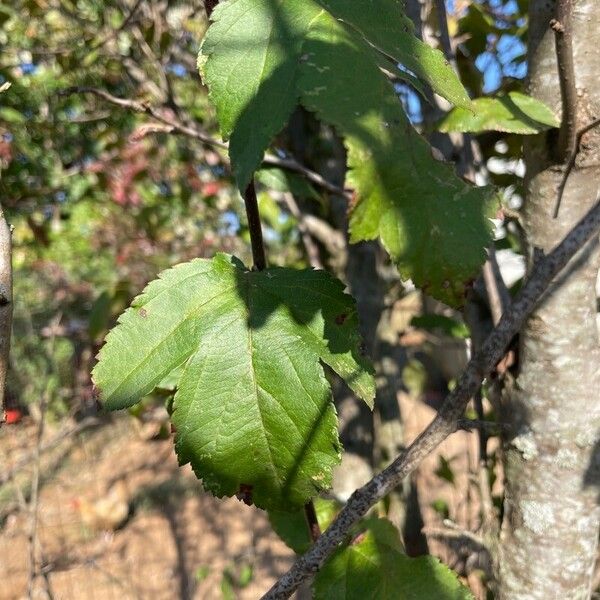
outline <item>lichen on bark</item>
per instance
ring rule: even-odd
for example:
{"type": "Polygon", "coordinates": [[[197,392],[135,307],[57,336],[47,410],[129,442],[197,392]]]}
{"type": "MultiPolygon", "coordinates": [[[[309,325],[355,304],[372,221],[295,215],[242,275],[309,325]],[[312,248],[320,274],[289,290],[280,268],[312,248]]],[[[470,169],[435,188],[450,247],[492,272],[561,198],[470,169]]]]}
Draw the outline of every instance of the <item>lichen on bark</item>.
{"type": "MultiPolygon", "coordinates": [[[[600,429],[600,349],[596,317],[597,308],[595,286],[599,265],[598,239],[597,235],[572,261],[554,283],[521,332],[520,341],[521,366],[519,376],[505,396],[503,420],[511,425],[505,440],[506,483],[499,563],[500,599],[505,600],[562,598],[583,599],[591,597],[591,578],[596,556],[600,513],[598,501],[600,478],[598,472],[598,433],[600,429]],[[537,453],[523,452],[524,431],[528,448],[535,448],[537,453]]],[[[596,129],[589,133],[566,188],[558,219],[551,218],[563,167],[552,160],[553,136],[545,134],[534,137],[525,146],[527,196],[523,215],[531,270],[535,247],[547,252],[596,200],[600,178],[600,132],[596,129]]],[[[600,114],[600,89],[596,83],[600,66],[600,30],[597,19],[597,3],[592,0],[579,0],[573,3],[573,34],[579,129],[600,114]]],[[[554,15],[555,3],[547,0],[530,0],[529,93],[560,112],[559,84],[552,29],[547,25],[554,15]]]]}

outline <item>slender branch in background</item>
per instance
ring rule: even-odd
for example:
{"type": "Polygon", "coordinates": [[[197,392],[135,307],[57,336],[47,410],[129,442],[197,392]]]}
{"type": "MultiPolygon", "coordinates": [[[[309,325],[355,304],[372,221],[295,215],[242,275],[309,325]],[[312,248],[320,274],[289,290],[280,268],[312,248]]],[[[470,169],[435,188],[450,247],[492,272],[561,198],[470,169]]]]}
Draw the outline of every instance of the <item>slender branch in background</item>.
{"type": "Polygon", "coordinates": [[[293,195],[289,192],[283,194],[283,200],[291,215],[297,220],[297,224],[301,237],[310,265],[316,269],[322,269],[323,267],[320,258],[319,250],[310,233],[301,211],[293,195]]]}
{"type": "Polygon", "coordinates": [[[313,543],[317,541],[321,534],[321,530],[319,525],[315,508],[314,503],[311,499],[304,507],[304,510],[306,518],[310,536],[313,543]]]}
{"type": "Polygon", "coordinates": [[[435,7],[438,18],[440,37],[440,41],[444,54],[456,72],[456,59],[450,36],[449,34],[446,9],[445,0],[434,0],[435,7]]]}
{"type": "Polygon", "coordinates": [[[558,189],[557,199],[554,210],[553,217],[557,219],[567,181],[574,167],[576,159],[580,149],[582,139],[584,135],[596,127],[600,125],[600,117],[579,130],[576,136],[575,145],[573,151],[570,156],[558,189]]]}
{"type": "Polygon", "coordinates": [[[254,269],[260,271],[265,269],[267,264],[259,212],[254,180],[253,179],[246,189],[244,195],[244,200],[250,234],[252,253],[253,257],[254,269]]]}
{"type": "Polygon", "coordinates": [[[556,153],[556,157],[562,162],[574,151],[577,123],[577,94],[573,55],[572,24],[572,0],[556,0],[556,18],[550,21],[550,25],[555,35],[555,43],[562,103],[562,114],[556,153]]]}
{"type": "MultiPolygon", "coordinates": [[[[84,431],[90,428],[98,427],[102,422],[98,417],[88,417],[74,425],[68,426],[62,430],[54,437],[40,447],[39,452],[43,453],[53,449],[63,441],[84,431]]],[[[10,480],[22,469],[31,463],[35,459],[37,448],[33,452],[23,455],[11,468],[0,475],[0,487],[10,480]]]]}
{"type": "Polygon", "coordinates": [[[503,313],[508,307],[510,303],[510,295],[502,276],[498,264],[494,245],[492,244],[488,250],[488,258],[483,267],[483,278],[494,326],[498,324],[503,313]]]}
{"type": "Polygon", "coordinates": [[[137,0],[119,27],[110,31],[110,33],[103,38],[99,40],[91,46],[91,52],[99,49],[103,46],[110,41],[114,39],[123,31],[127,28],[140,7],[143,1],[144,0],[137,0]]]}
{"type": "Polygon", "coordinates": [[[45,416],[48,399],[48,388],[43,393],[40,403],[40,419],[37,431],[30,499],[29,508],[29,534],[28,536],[29,554],[28,591],[27,598],[34,598],[34,590],[35,580],[38,574],[37,555],[38,557],[38,534],[39,490],[41,451],[42,442],[45,426],[45,416]]]}
{"type": "MultiPolygon", "coordinates": [[[[164,115],[160,110],[145,103],[130,99],[117,97],[103,90],[91,87],[75,86],[60,91],[58,95],[65,96],[76,94],[93,94],[109,103],[131,111],[145,114],[160,122],[164,126],[153,130],[149,124],[146,133],[160,132],[165,133],[177,133],[199,141],[207,146],[228,149],[227,144],[217,140],[198,128],[186,125],[174,117],[164,115]]],[[[309,181],[326,191],[350,199],[351,195],[349,191],[335,185],[328,181],[319,174],[309,169],[292,158],[282,158],[271,155],[266,155],[262,165],[273,166],[302,175],[309,181]]]]}
{"type": "Polygon", "coordinates": [[[497,433],[506,426],[502,424],[490,421],[470,419],[458,419],[456,426],[456,430],[472,431],[473,430],[482,430],[488,433],[497,433]]]}
{"type": "Polygon", "coordinates": [[[103,90],[95,88],[82,86],[73,86],[60,91],[59,96],[67,96],[75,94],[92,94],[114,105],[128,109],[134,112],[143,113],[172,128],[172,130],[198,140],[210,146],[226,148],[227,145],[214,139],[207,134],[198,129],[190,127],[173,118],[166,117],[161,111],[144,102],[137,101],[132,99],[116,97],[103,90]]]}
{"type": "Polygon", "coordinates": [[[467,530],[460,529],[455,525],[446,520],[444,522],[445,528],[433,527],[425,527],[421,530],[429,537],[440,539],[446,541],[450,540],[465,541],[474,546],[479,550],[489,551],[483,538],[467,530]]]}
{"type": "Polygon", "coordinates": [[[320,537],[306,554],[299,558],[288,572],[284,574],[264,596],[262,600],[278,600],[287,598],[308,578],[318,571],[329,556],[346,537],[350,529],[373,505],[384,497],[421,463],[424,458],[454,431],[469,401],[480,387],[485,376],[491,372],[502,357],[508,345],[542,297],[554,279],[573,257],[600,229],[600,200],[594,206],[551,253],[539,261],[534,271],[479,351],[472,357],[454,389],[447,397],[434,420],[404,452],[395,459],[393,463],[363,486],[354,492],[347,503],[330,526],[320,537]]]}
{"type": "Polygon", "coordinates": [[[12,295],[12,249],[11,230],[0,207],[0,424],[5,421],[4,404],[7,374],[9,365],[9,356],[13,306],[12,295]]]}

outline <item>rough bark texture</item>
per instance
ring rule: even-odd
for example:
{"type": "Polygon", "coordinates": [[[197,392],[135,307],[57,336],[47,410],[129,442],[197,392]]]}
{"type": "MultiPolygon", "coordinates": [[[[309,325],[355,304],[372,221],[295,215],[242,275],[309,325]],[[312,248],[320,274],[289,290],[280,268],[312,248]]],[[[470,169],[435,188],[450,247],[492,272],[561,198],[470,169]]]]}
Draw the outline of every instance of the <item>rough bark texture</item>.
{"type": "Polygon", "coordinates": [[[0,206],[0,426],[5,419],[4,401],[6,386],[6,381],[9,364],[9,355],[12,320],[13,303],[12,294],[12,245],[10,229],[0,206]]]}
{"type": "MultiPolygon", "coordinates": [[[[595,285],[599,265],[598,240],[596,235],[555,281],[521,333],[521,371],[511,390],[507,390],[503,419],[511,425],[505,446],[506,485],[499,560],[500,596],[501,600],[566,598],[573,600],[590,598],[591,577],[596,555],[600,514],[598,503],[598,434],[600,427],[600,351],[595,315],[597,311],[595,285]]],[[[576,166],[568,182],[558,219],[553,220],[552,215],[563,166],[551,164],[552,149],[557,141],[551,136],[537,136],[526,143],[527,195],[524,216],[531,269],[535,249],[549,250],[595,201],[600,181],[600,133],[597,129],[586,135],[576,166]]],[[[573,24],[575,70],[578,99],[578,129],[600,115],[600,32],[596,0],[574,1],[573,24]]],[[[559,112],[561,104],[553,35],[548,23],[555,15],[555,2],[547,0],[530,0],[530,93],[559,112]]]]}

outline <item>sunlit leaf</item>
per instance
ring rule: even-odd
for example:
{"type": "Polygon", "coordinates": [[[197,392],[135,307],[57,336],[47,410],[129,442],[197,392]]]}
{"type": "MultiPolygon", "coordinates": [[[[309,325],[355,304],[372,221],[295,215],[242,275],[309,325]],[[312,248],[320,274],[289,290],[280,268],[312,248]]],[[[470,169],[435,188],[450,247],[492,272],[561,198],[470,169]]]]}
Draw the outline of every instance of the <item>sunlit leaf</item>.
{"type": "Polygon", "coordinates": [[[519,92],[511,92],[507,95],[493,98],[481,98],[474,100],[472,110],[468,110],[460,107],[455,108],[438,124],[438,129],[443,132],[448,132],[452,131],[478,133],[485,131],[496,131],[519,134],[535,134],[559,126],[559,121],[550,108],[540,101],[519,92]]]}
{"type": "Polygon", "coordinates": [[[360,355],[356,308],[340,282],[323,271],[272,268],[261,272],[248,271],[238,260],[221,253],[211,260],[197,259],[164,272],[131,305],[108,336],[93,374],[103,404],[110,409],[129,407],[151,391],[172,372],[183,365],[173,404],[172,420],[176,430],[176,448],[181,464],[190,463],[206,489],[219,496],[241,493],[260,507],[291,510],[330,485],[332,467],[338,462],[340,448],[330,390],[321,361],[338,373],[359,396],[372,405],[374,384],[368,362],[360,355]]]}
{"type": "Polygon", "coordinates": [[[472,593],[458,581],[456,574],[433,556],[408,557],[403,550],[398,531],[389,521],[381,519],[369,519],[363,524],[364,532],[355,539],[349,546],[338,549],[329,559],[316,576],[314,583],[315,600],[473,600],[472,593]]]}

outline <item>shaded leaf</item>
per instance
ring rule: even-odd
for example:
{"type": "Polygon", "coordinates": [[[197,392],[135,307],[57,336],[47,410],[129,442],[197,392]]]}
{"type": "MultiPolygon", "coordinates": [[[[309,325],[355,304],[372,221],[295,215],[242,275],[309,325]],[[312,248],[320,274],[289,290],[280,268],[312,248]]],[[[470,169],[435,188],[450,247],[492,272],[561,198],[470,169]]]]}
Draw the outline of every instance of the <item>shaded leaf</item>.
{"type": "MultiPolygon", "coordinates": [[[[302,508],[293,512],[287,511],[269,511],[269,520],[275,532],[291,549],[298,554],[302,554],[306,552],[311,545],[311,539],[305,514],[304,509],[302,508]]],[[[324,531],[331,523],[341,508],[340,504],[334,500],[330,500],[321,498],[315,498],[314,503],[317,520],[322,531],[324,531]]]]}
{"type": "Polygon", "coordinates": [[[364,522],[364,532],[351,545],[337,550],[328,560],[314,579],[314,600],[422,600],[426,599],[447,600],[473,600],[473,596],[458,580],[456,574],[433,556],[409,557],[404,553],[398,531],[389,521],[382,519],[370,519],[364,522]]]}
{"type": "Polygon", "coordinates": [[[473,101],[473,111],[458,107],[451,110],[438,125],[438,129],[443,132],[448,132],[452,131],[478,133],[485,131],[496,131],[520,134],[535,134],[559,126],[559,122],[555,114],[542,102],[519,92],[511,92],[507,95],[494,98],[480,98],[473,101]]]}
{"type": "MultiPolygon", "coordinates": [[[[223,136],[231,139],[229,152],[239,189],[244,190],[271,140],[283,127],[297,103],[298,96],[308,90],[297,86],[297,76],[303,61],[319,66],[321,55],[312,56],[304,46],[316,22],[324,18],[331,22],[344,23],[353,40],[367,40],[369,45],[402,65],[440,94],[456,104],[468,107],[470,99],[453,70],[440,52],[429,47],[415,37],[412,24],[403,11],[403,5],[396,0],[381,0],[374,2],[336,0],[225,0],[212,13],[212,22],[203,41],[198,63],[203,79],[209,88],[210,96],[217,109],[217,115],[223,136]]],[[[339,74],[333,71],[326,74],[328,82],[334,83],[339,74]]],[[[376,69],[379,60],[374,51],[369,68],[376,69]]]]}
{"type": "Polygon", "coordinates": [[[307,54],[322,57],[319,65],[305,64],[302,103],[343,133],[348,150],[349,184],[356,189],[356,200],[350,214],[351,241],[371,240],[379,237],[405,279],[411,279],[429,294],[451,305],[461,305],[471,282],[485,258],[484,248],[490,243],[492,205],[491,188],[474,188],[457,177],[450,164],[437,161],[432,157],[430,146],[413,128],[398,101],[394,90],[382,73],[369,68],[371,60],[370,51],[360,40],[356,41],[342,25],[324,15],[311,29],[312,38],[304,45],[307,54]],[[331,71],[339,73],[335,83],[328,83],[327,74],[331,71]]]}
{"type": "Polygon", "coordinates": [[[279,168],[271,167],[262,169],[256,172],[256,180],[268,188],[282,192],[289,192],[299,198],[312,199],[319,200],[319,195],[313,186],[303,177],[279,168]]]}
{"type": "Polygon", "coordinates": [[[280,509],[298,506],[330,485],[332,468],[339,460],[339,444],[330,390],[320,360],[337,372],[370,406],[375,392],[369,363],[360,355],[356,308],[340,282],[323,271],[274,268],[259,272],[248,271],[237,259],[219,253],[213,260],[197,259],[161,273],[131,305],[108,336],[93,375],[104,405],[111,410],[130,406],[153,389],[180,365],[184,365],[174,398],[172,420],[176,428],[176,448],[181,464],[190,463],[206,489],[219,496],[231,496],[243,490],[257,506],[280,509]]]}

